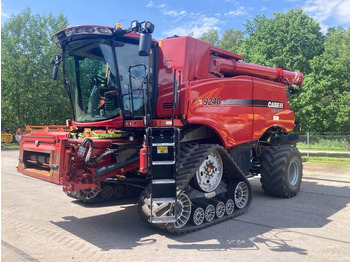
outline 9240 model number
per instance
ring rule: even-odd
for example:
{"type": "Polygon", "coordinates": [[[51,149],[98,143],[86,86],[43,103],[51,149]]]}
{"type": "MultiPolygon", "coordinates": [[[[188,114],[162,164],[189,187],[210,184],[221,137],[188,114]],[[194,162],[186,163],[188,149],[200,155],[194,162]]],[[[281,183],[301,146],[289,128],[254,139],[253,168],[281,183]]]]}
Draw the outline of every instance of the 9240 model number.
{"type": "Polygon", "coordinates": [[[221,105],[221,98],[219,97],[206,97],[205,96],[203,105],[206,106],[217,106],[221,105]]]}

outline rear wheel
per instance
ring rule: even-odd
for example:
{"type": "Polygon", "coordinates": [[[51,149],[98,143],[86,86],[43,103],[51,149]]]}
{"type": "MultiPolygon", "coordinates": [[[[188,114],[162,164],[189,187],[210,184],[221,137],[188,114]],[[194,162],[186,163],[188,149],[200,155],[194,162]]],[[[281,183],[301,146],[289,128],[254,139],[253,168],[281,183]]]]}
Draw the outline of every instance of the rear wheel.
{"type": "Polygon", "coordinates": [[[300,154],[296,147],[288,145],[284,145],[282,146],[275,146],[267,148],[263,151],[263,157],[261,163],[261,181],[264,192],[268,195],[279,197],[288,198],[295,196],[300,189],[301,184],[302,180],[302,162],[300,154]]]}

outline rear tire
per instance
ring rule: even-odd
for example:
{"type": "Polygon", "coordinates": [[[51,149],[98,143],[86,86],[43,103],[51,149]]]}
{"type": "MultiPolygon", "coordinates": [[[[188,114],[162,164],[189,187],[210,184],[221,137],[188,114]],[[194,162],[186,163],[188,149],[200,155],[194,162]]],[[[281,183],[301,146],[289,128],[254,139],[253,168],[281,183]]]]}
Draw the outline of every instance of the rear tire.
{"type": "Polygon", "coordinates": [[[262,155],[261,168],[261,179],[262,187],[264,191],[267,195],[284,198],[290,198],[296,195],[300,188],[302,180],[302,162],[300,154],[296,147],[289,145],[284,145],[282,146],[275,146],[269,147],[264,150],[262,155]]]}

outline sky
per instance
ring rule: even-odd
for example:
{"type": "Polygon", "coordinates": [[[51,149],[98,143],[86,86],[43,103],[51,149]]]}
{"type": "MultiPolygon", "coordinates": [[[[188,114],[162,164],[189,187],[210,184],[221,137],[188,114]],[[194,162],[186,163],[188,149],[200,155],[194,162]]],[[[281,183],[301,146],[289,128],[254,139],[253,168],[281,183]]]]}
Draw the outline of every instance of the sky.
{"type": "Polygon", "coordinates": [[[129,27],[132,20],[143,21],[147,20],[155,24],[155,31],[152,38],[159,39],[175,35],[188,35],[192,33],[195,38],[212,29],[217,29],[220,37],[228,27],[244,31],[246,20],[252,20],[257,14],[263,14],[267,17],[273,17],[273,12],[286,12],[291,9],[301,8],[310,16],[320,23],[323,33],[327,33],[327,28],[340,25],[347,29],[350,25],[350,0],[244,0],[170,0],[166,1],[154,0],[127,0],[60,0],[56,1],[44,0],[1,0],[1,26],[12,16],[19,14],[29,7],[32,13],[42,15],[51,13],[56,16],[62,13],[67,17],[70,26],[88,24],[112,26],[120,22],[124,28],[129,27]]]}

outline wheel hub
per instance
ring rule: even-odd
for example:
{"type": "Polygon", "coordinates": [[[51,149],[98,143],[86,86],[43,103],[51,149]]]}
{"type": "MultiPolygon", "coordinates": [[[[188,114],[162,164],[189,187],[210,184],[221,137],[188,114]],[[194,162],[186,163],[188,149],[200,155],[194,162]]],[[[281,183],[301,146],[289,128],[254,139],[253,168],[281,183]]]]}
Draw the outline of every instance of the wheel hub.
{"type": "Polygon", "coordinates": [[[195,180],[196,183],[200,190],[204,191],[205,192],[211,192],[215,190],[219,185],[220,184],[223,172],[223,165],[221,157],[219,153],[215,150],[213,150],[207,157],[203,162],[196,173],[195,180]]]}
{"type": "Polygon", "coordinates": [[[299,179],[299,171],[298,166],[296,162],[292,162],[289,167],[289,174],[288,176],[290,184],[294,186],[296,185],[299,179]]]}

